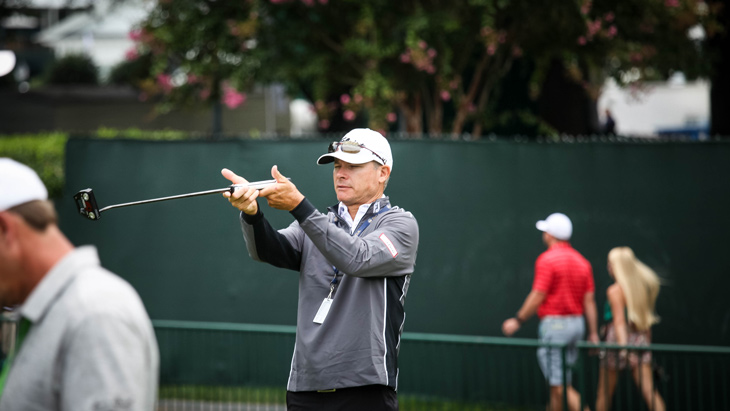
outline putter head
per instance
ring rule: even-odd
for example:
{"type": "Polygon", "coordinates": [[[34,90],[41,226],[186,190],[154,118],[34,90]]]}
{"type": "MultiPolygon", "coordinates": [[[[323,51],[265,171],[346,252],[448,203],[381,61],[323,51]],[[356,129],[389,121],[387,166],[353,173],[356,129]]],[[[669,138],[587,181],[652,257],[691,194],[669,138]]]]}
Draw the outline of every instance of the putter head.
{"type": "Polygon", "coordinates": [[[100,217],[100,213],[92,188],[86,188],[88,189],[81,190],[73,197],[77,205],[80,214],[85,217],[91,220],[98,220],[100,217]]]}

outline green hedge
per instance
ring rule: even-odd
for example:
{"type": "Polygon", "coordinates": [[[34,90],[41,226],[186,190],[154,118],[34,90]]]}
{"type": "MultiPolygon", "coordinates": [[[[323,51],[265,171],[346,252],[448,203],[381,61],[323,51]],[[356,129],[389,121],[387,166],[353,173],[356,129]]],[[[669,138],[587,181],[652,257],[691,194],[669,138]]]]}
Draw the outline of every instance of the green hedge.
{"type": "Polygon", "coordinates": [[[64,159],[65,145],[69,134],[58,132],[49,133],[5,136],[0,136],[0,157],[9,157],[30,166],[37,172],[45,184],[51,198],[57,198],[61,196],[64,183],[64,159]]]}
{"type": "MultiPolygon", "coordinates": [[[[65,161],[65,146],[70,134],[61,132],[48,132],[36,134],[0,135],[0,157],[10,157],[31,167],[38,173],[48,189],[50,198],[56,199],[61,197],[64,184],[65,161]]],[[[159,140],[179,140],[192,138],[189,133],[171,130],[163,130],[149,131],[133,128],[121,130],[108,128],[100,128],[95,134],[88,136],[93,138],[159,140]]]]}

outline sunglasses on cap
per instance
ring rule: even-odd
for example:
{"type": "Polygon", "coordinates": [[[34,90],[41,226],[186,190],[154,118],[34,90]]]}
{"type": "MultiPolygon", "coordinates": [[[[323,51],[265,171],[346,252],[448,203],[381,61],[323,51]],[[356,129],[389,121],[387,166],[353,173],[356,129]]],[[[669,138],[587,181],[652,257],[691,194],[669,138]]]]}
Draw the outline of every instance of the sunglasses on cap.
{"type": "Polygon", "coordinates": [[[328,153],[335,153],[338,149],[343,152],[348,153],[354,154],[359,153],[361,149],[365,149],[371,152],[375,156],[380,159],[383,165],[387,164],[386,163],[385,159],[374,151],[365,146],[354,141],[348,141],[340,142],[336,141],[331,143],[328,148],[328,153]]]}

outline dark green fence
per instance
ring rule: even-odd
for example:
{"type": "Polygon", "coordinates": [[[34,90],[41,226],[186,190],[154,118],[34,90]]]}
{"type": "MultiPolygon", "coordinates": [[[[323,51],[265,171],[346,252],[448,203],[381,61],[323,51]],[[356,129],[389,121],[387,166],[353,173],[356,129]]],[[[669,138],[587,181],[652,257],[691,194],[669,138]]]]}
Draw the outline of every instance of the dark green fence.
{"type": "MultiPolygon", "coordinates": [[[[577,381],[574,385],[583,394],[582,399],[593,407],[599,399],[596,394],[601,368],[599,357],[607,352],[617,352],[628,347],[628,353],[640,354],[649,351],[652,357],[651,366],[654,386],[668,410],[730,410],[730,393],[728,389],[730,381],[730,347],[693,346],[654,344],[648,350],[644,347],[621,346],[604,344],[598,347],[598,355],[591,355],[597,351],[597,346],[586,343],[579,343],[580,359],[576,365],[573,374],[577,381]]],[[[656,407],[660,400],[654,397],[647,403],[641,396],[641,389],[648,388],[642,380],[635,381],[631,367],[619,371],[616,393],[608,400],[615,410],[650,410],[649,403],[656,407]]]]}
{"type": "MultiPolygon", "coordinates": [[[[562,143],[506,141],[457,142],[438,140],[394,140],[391,144],[396,162],[387,191],[394,203],[414,213],[420,224],[420,249],[406,304],[406,331],[447,334],[501,336],[500,323],[514,314],[531,288],[535,258],[545,249],[534,222],[558,210],[570,215],[574,224],[573,245],[587,257],[594,269],[597,302],[601,308],[611,280],[605,268],[609,249],[626,244],[665,280],[656,307],[663,321],[653,329],[655,342],[706,345],[730,345],[730,312],[725,291],[730,287],[730,259],[726,258],[730,220],[730,143],[719,141],[695,143],[683,142],[573,139],[562,143]]],[[[96,244],[103,265],[129,281],[139,292],[152,318],[193,321],[292,325],[296,322],[297,273],[254,262],[247,256],[236,211],[218,195],[111,210],[95,223],[78,216],[71,195],[81,189],[93,187],[101,206],[226,186],[219,170],[225,166],[253,180],[268,179],[275,163],[321,211],[334,203],[331,166],[315,166],[315,159],[326,150],[328,140],[275,141],[231,140],[216,142],[190,141],[166,142],[71,139],[67,145],[65,198],[56,203],[62,216],[62,228],[76,244],[96,244]]],[[[262,203],[262,211],[277,229],[294,221],[289,213],[272,210],[262,203]]],[[[516,336],[535,338],[536,320],[529,321],[516,336]]]]}
{"type": "MultiPolygon", "coordinates": [[[[161,354],[160,409],[171,410],[197,409],[206,410],[279,410],[285,402],[285,390],[294,342],[294,328],[251,325],[155,321],[161,354]]],[[[402,410],[475,410],[544,410],[548,400],[548,388],[537,363],[536,349],[541,346],[536,340],[433,334],[403,333],[399,363],[399,401],[402,410]]],[[[652,352],[656,386],[669,410],[729,410],[728,383],[730,379],[730,348],[697,346],[653,345],[647,349],[652,352]]],[[[573,385],[581,395],[581,401],[595,411],[600,350],[619,350],[627,347],[580,343],[580,359],[573,369],[573,385]]],[[[613,410],[648,410],[629,371],[622,371],[613,398],[613,410]]],[[[629,350],[647,350],[646,347],[628,347],[629,350]]]]}

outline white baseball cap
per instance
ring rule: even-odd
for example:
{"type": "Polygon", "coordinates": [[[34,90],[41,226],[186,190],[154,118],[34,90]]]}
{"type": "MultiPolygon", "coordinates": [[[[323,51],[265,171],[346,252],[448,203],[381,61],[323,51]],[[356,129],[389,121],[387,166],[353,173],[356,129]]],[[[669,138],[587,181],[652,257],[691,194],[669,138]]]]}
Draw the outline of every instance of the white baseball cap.
{"type": "Polygon", "coordinates": [[[35,171],[29,167],[14,160],[9,158],[0,158],[0,212],[25,203],[36,200],[47,200],[48,196],[47,189],[35,171]]]}
{"type": "Polygon", "coordinates": [[[570,239],[572,234],[572,222],[565,214],[559,213],[553,213],[544,220],[541,220],[536,223],[536,228],[541,231],[545,232],[560,240],[566,241],[570,239]]]}
{"type": "Polygon", "coordinates": [[[370,129],[364,128],[350,130],[339,142],[333,142],[328,149],[328,153],[321,156],[317,159],[317,164],[327,164],[333,162],[335,158],[353,164],[363,164],[371,161],[375,161],[383,165],[389,166],[392,172],[393,164],[393,159],[390,146],[387,139],[380,133],[370,129]]]}

